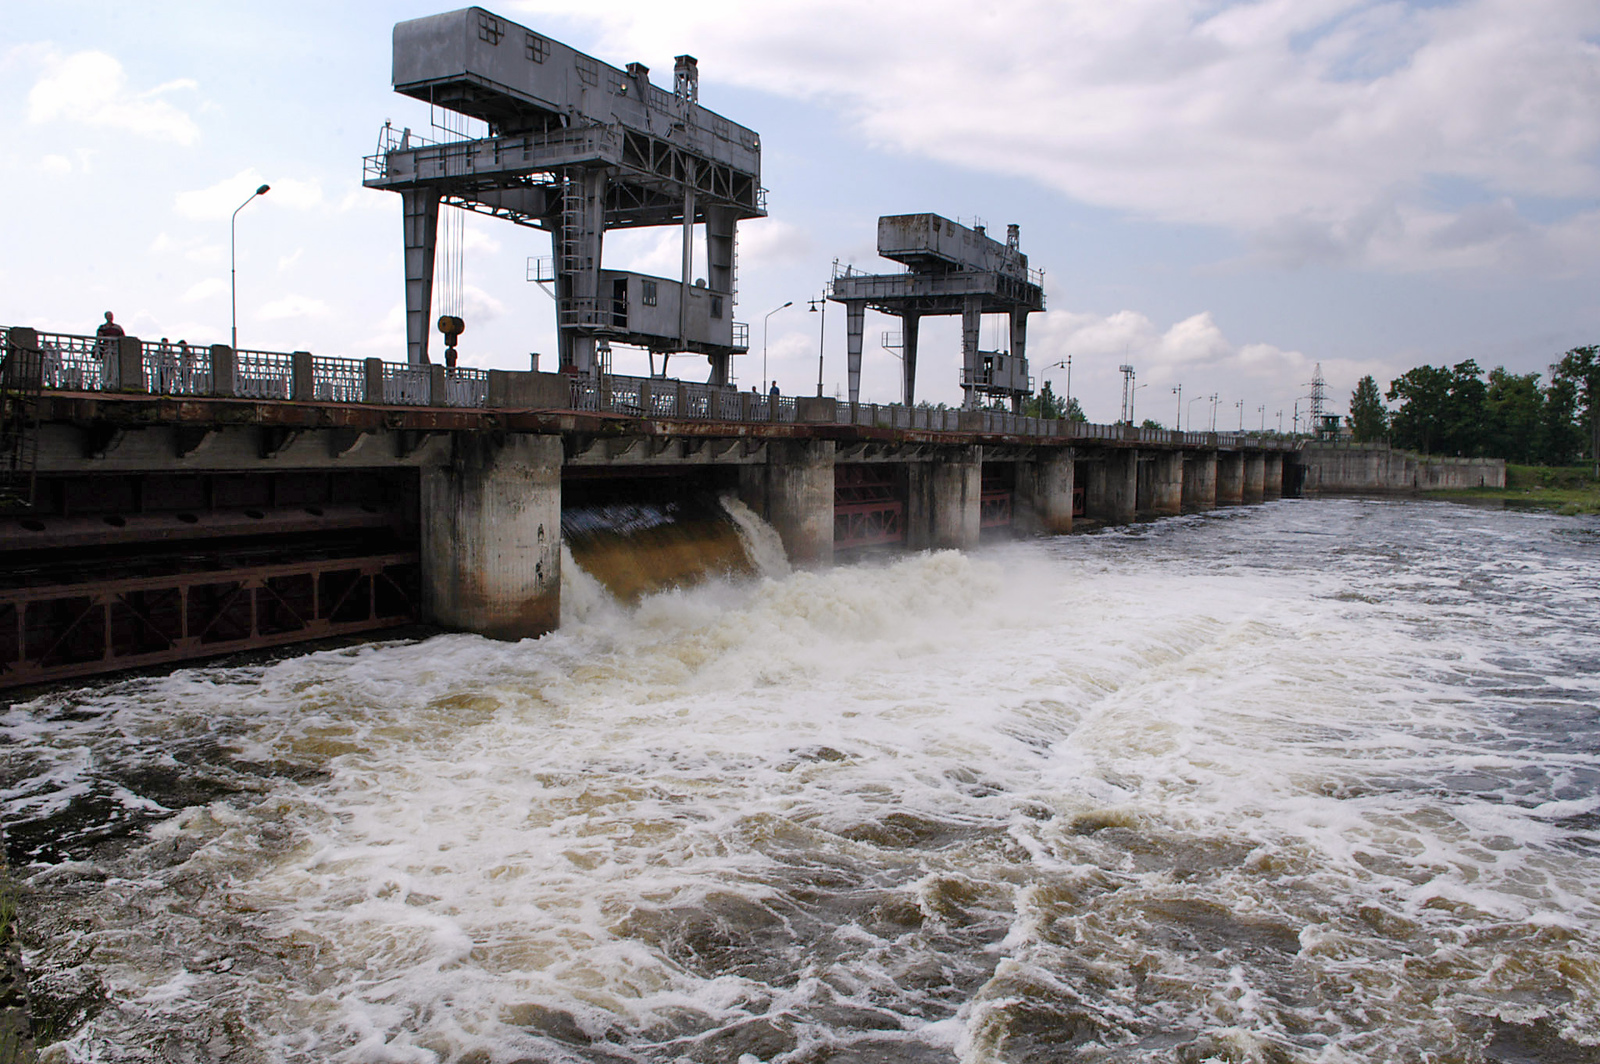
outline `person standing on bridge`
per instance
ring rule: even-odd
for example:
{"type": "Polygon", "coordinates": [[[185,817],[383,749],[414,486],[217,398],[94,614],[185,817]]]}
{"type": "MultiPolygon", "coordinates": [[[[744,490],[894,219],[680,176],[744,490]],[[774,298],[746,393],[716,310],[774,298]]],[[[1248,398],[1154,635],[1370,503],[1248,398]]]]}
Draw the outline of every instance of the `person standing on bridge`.
{"type": "Polygon", "coordinates": [[[125,337],[125,330],[115,322],[113,312],[108,310],[104,314],[104,321],[96,330],[98,354],[102,366],[101,389],[108,389],[118,386],[117,371],[121,337],[125,337]]]}
{"type": "Polygon", "coordinates": [[[774,399],[778,398],[780,394],[778,383],[774,380],[771,385],[769,394],[774,399]]]}

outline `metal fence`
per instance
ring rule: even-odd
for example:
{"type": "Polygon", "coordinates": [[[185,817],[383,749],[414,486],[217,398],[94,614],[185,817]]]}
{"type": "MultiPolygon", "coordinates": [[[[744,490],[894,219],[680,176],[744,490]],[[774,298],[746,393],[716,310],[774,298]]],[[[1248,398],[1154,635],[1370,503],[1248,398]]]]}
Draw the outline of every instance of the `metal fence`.
{"type": "MultiPolygon", "coordinates": [[[[901,430],[974,433],[1042,438],[1173,445],[1210,448],[1288,450],[1300,446],[1300,439],[1271,433],[1201,433],[1041,419],[1001,411],[864,403],[805,399],[741,391],[734,387],[661,378],[604,374],[596,378],[569,377],[569,409],[634,417],[740,422],[793,423],[799,420],[901,430]]],[[[298,396],[322,402],[482,408],[489,404],[490,371],[468,367],[444,367],[253,350],[232,351],[233,397],[286,401],[298,396]]],[[[120,369],[135,364],[122,358],[126,339],[38,332],[42,387],[49,390],[94,392],[124,389],[120,369]]],[[[139,342],[143,380],[127,389],[151,394],[205,396],[218,394],[213,349],[179,342],[139,342]]],[[[0,325],[0,338],[12,331],[0,325]]]]}
{"type": "Polygon", "coordinates": [[[234,394],[238,397],[287,400],[293,396],[293,356],[289,354],[249,350],[235,351],[234,394]]]}

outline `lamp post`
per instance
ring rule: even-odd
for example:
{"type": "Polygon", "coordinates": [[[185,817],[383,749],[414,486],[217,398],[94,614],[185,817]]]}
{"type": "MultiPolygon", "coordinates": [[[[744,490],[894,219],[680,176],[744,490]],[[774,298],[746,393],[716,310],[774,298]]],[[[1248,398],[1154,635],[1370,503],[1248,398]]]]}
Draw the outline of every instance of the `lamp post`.
{"type": "Polygon", "coordinates": [[[230,221],[230,286],[231,308],[231,342],[233,350],[237,352],[237,310],[236,287],[236,219],[239,212],[257,197],[265,195],[270,189],[270,185],[262,184],[233,212],[230,221]]]}
{"type": "Polygon", "coordinates": [[[1182,390],[1181,382],[1172,388],[1172,392],[1177,395],[1177,413],[1175,431],[1181,432],[1182,417],[1183,413],[1182,390]]]}
{"type": "MultiPolygon", "coordinates": [[[[1197,396],[1191,399],[1188,404],[1190,407],[1193,403],[1205,400],[1207,397],[1203,395],[1201,396],[1197,396]]],[[[1192,414],[1190,420],[1192,427],[1192,414]]]]}
{"type": "Polygon", "coordinates": [[[1239,431],[1243,433],[1244,407],[1244,400],[1237,400],[1234,405],[1238,408],[1239,414],[1239,431]]]}
{"type": "Polygon", "coordinates": [[[825,327],[826,293],[823,297],[809,300],[810,312],[820,312],[819,327],[819,365],[817,385],[817,397],[823,397],[823,363],[825,335],[825,327]]]}
{"type": "Polygon", "coordinates": [[[764,316],[763,329],[763,378],[761,388],[762,394],[766,394],[768,387],[767,377],[768,373],[767,350],[768,327],[770,316],[792,305],[792,300],[769,312],[764,316]]]}
{"type": "Polygon", "coordinates": [[[1071,407],[1070,385],[1071,355],[1065,359],[1051,364],[1045,368],[1046,371],[1064,366],[1067,370],[1066,383],[1066,393],[1062,401],[1063,416],[1069,416],[1071,407]]]}
{"type": "Polygon", "coordinates": [[[1263,405],[1258,406],[1258,411],[1261,416],[1261,427],[1260,431],[1264,433],[1265,431],[1265,406],[1263,405]]]}
{"type": "Polygon", "coordinates": [[[1217,393],[1213,393],[1209,398],[1211,403],[1211,408],[1210,431],[1214,433],[1216,429],[1216,415],[1220,397],[1217,393]]]}

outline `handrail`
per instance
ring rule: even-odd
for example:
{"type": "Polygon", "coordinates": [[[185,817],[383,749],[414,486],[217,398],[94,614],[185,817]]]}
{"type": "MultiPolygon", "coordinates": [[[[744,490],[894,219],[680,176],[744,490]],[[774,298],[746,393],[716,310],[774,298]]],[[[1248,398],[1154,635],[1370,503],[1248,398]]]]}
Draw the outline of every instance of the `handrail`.
{"type": "MultiPolygon", "coordinates": [[[[124,391],[151,394],[469,408],[491,407],[493,371],[472,367],[451,367],[246,349],[232,351],[227,347],[33,331],[41,357],[43,389],[69,392],[124,391]]],[[[1003,411],[838,401],[744,392],[734,386],[605,373],[593,378],[572,375],[567,386],[567,409],[624,416],[731,422],[837,424],[918,432],[991,434],[1068,441],[1090,441],[1213,450],[1291,451],[1307,445],[1304,438],[1273,433],[1204,433],[1038,418],[1003,411]]],[[[0,342],[10,343],[21,327],[0,326],[0,342]]]]}

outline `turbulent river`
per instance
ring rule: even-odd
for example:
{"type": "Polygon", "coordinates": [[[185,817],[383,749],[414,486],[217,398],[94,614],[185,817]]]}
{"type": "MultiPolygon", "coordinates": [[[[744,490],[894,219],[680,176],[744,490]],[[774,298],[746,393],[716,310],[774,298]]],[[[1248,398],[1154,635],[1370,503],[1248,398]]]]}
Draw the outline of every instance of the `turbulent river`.
{"type": "Polygon", "coordinates": [[[520,645],[449,634],[55,690],[5,710],[0,760],[12,871],[21,884],[29,966],[52,1061],[905,1063],[963,1061],[1590,1062],[1600,1054],[1600,521],[1425,503],[1297,500],[984,550],[906,556],[789,574],[759,527],[746,533],[759,572],[618,602],[569,562],[561,631],[520,645]]]}

